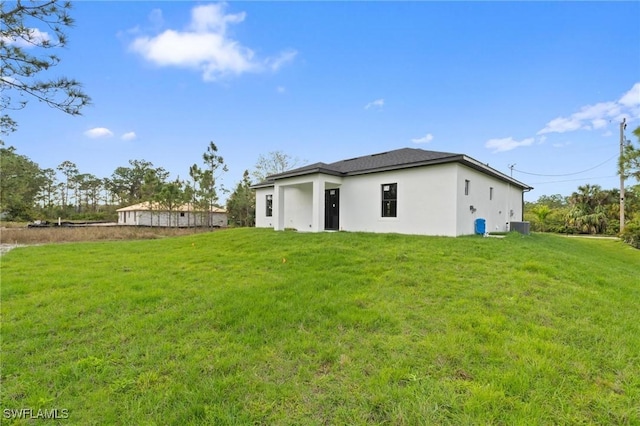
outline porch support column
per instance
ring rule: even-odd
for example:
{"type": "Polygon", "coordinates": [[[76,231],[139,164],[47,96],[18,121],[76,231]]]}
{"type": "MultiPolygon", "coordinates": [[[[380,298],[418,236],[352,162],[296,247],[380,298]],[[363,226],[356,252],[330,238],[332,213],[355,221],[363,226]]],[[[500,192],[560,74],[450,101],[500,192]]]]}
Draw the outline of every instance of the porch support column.
{"type": "Polygon", "coordinates": [[[312,207],[312,215],[311,232],[319,232],[324,231],[324,193],[325,181],[318,176],[313,182],[312,207]]]}
{"type": "Polygon", "coordinates": [[[285,210],[284,205],[285,200],[284,191],[284,187],[275,184],[274,189],[272,209],[272,214],[274,221],[274,230],[281,231],[285,229],[285,219],[284,214],[285,210]]]}

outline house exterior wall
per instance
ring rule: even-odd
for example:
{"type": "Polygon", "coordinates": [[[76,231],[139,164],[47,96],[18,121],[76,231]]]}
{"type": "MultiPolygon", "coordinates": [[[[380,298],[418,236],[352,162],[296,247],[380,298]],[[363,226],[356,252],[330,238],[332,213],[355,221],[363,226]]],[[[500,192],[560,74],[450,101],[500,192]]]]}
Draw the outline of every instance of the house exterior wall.
{"type": "Polygon", "coordinates": [[[307,232],[311,230],[312,226],[313,194],[313,184],[301,184],[299,185],[284,187],[284,217],[283,223],[285,228],[295,229],[302,232],[307,232]]]}
{"type": "Polygon", "coordinates": [[[486,220],[486,231],[509,231],[509,221],[522,221],[522,189],[501,180],[492,177],[461,164],[455,164],[458,170],[456,198],[457,208],[457,235],[475,234],[475,219],[482,218],[486,220]],[[469,181],[468,194],[465,194],[465,181],[469,181]],[[472,212],[471,206],[475,207],[472,212]]]}
{"type": "Polygon", "coordinates": [[[520,221],[522,217],[522,189],[496,178],[459,163],[446,163],[435,165],[350,176],[343,178],[320,174],[301,176],[277,180],[274,187],[256,188],[256,227],[269,227],[279,230],[287,228],[314,232],[324,230],[324,190],[339,188],[339,230],[350,231],[455,236],[473,234],[475,230],[475,220],[483,217],[486,221],[486,231],[508,231],[509,221],[520,221]],[[397,217],[382,217],[382,185],[397,183],[397,217]],[[273,217],[266,217],[266,194],[273,195],[273,217]],[[469,181],[469,192],[465,195],[465,181],[469,181]]]}
{"type": "MultiPolygon", "coordinates": [[[[123,211],[118,213],[118,225],[146,226],[173,227],[204,227],[209,226],[207,213],[192,212],[144,211],[123,211]]],[[[216,226],[223,227],[227,225],[227,217],[226,213],[210,213],[211,226],[216,226]]]]}
{"type": "Polygon", "coordinates": [[[255,227],[262,228],[274,228],[275,224],[275,216],[266,216],[266,196],[269,195],[273,196],[274,192],[274,187],[267,187],[265,188],[256,188],[256,208],[255,227]]]}
{"type": "Polygon", "coordinates": [[[352,176],[346,179],[340,189],[340,229],[353,231],[435,235],[456,235],[454,184],[456,168],[452,164],[443,164],[434,166],[352,176]],[[397,183],[397,217],[382,217],[382,185],[397,183]]]}

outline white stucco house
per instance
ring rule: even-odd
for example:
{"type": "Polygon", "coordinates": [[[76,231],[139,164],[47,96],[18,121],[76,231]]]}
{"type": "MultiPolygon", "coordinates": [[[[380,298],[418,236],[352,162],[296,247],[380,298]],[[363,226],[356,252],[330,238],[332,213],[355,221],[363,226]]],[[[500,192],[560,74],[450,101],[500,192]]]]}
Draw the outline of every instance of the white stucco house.
{"type": "Polygon", "coordinates": [[[122,208],[117,210],[118,216],[118,225],[148,226],[167,227],[222,227],[227,226],[227,213],[225,209],[213,207],[209,212],[199,210],[190,204],[186,204],[174,207],[170,210],[158,203],[143,202],[141,203],[122,208]]]}
{"type": "Polygon", "coordinates": [[[316,163],[282,173],[268,176],[266,180],[253,186],[256,192],[256,227],[268,227],[277,230],[291,229],[310,232],[334,230],[451,236],[475,234],[476,219],[483,218],[487,231],[509,231],[510,223],[523,221],[523,194],[532,188],[466,155],[409,148],[391,151],[344,160],[329,164],[316,163]]]}

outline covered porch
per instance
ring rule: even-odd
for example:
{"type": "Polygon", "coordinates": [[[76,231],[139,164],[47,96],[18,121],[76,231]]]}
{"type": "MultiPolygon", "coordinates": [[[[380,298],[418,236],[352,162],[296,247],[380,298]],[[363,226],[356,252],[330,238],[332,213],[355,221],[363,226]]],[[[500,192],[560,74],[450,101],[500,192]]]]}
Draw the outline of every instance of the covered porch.
{"type": "Polygon", "coordinates": [[[326,230],[340,230],[340,187],[342,183],[342,177],[319,173],[317,174],[294,177],[277,181],[274,186],[273,203],[274,230],[296,229],[301,232],[320,232],[326,230]]]}

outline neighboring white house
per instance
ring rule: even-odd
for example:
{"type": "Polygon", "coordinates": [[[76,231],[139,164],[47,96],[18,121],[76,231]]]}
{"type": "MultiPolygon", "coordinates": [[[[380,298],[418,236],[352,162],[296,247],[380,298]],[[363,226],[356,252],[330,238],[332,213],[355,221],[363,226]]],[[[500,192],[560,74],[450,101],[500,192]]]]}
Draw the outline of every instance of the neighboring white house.
{"type": "Polygon", "coordinates": [[[518,222],[523,220],[523,193],[532,188],[466,155],[406,148],[345,160],[329,164],[317,163],[267,177],[265,181],[253,186],[256,192],[256,227],[270,227],[276,230],[293,229],[300,231],[317,232],[325,230],[336,230],[450,236],[473,234],[477,217],[485,219],[486,231],[508,231],[510,222],[518,222]]]}
{"type": "Polygon", "coordinates": [[[196,209],[191,204],[187,204],[176,206],[170,210],[158,203],[143,202],[142,203],[118,209],[118,225],[173,227],[222,227],[227,226],[227,214],[226,210],[214,207],[208,212],[196,209]]]}

